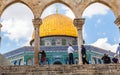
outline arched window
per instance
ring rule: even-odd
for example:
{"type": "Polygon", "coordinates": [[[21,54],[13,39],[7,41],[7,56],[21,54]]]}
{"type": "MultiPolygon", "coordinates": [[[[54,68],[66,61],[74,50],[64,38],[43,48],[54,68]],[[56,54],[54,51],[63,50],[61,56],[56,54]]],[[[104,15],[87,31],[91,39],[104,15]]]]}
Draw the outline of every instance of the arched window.
{"type": "Polygon", "coordinates": [[[98,59],[98,63],[101,64],[102,63],[101,59],[98,59]]]}
{"type": "Polygon", "coordinates": [[[76,39],[72,41],[72,45],[77,45],[77,40],[76,39]]]}
{"type": "Polygon", "coordinates": [[[17,65],[17,60],[16,60],[12,63],[15,65],[17,65]]]}
{"type": "Polygon", "coordinates": [[[23,59],[20,59],[19,61],[19,65],[24,65],[24,63],[23,59]]]}
{"type": "Polygon", "coordinates": [[[33,63],[32,64],[32,59],[29,58],[27,61],[27,65],[32,65],[33,63]]]}
{"type": "Polygon", "coordinates": [[[52,39],[52,45],[56,45],[55,39],[52,39]]]}
{"type": "Polygon", "coordinates": [[[44,40],[40,40],[40,45],[43,46],[45,45],[45,41],[44,40]]]}
{"type": "Polygon", "coordinates": [[[62,39],[62,45],[66,45],[66,39],[62,39]]]}
{"type": "Polygon", "coordinates": [[[95,57],[93,57],[92,60],[93,60],[93,64],[97,64],[97,61],[95,57]]]}
{"type": "Polygon", "coordinates": [[[69,57],[66,57],[65,60],[65,64],[69,64],[69,57]]]}
{"type": "Polygon", "coordinates": [[[50,65],[48,64],[50,64],[50,59],[48,58],[46,58],[46,64],[50,65]]]}

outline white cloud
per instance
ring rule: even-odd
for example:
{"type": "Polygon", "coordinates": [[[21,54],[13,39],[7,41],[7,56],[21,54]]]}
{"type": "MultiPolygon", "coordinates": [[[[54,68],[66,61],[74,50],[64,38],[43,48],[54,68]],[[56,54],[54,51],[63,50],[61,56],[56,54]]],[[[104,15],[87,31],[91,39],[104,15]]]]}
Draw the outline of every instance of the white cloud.
{"type": "Polygon", "coordinates": [[[22,46],[30,46],[30,42],[31,38],[26,41],[28,42],[22,43],[22,46]]]}
{"type": "Polygon", "coordinates": [[[31,33],[32,33],[33,26],[32,25],[29,21],[27,22],[28,21],[18,20],[14,20],[13,23],[11,19],[10,19],[6,21],[3,21],[2,25],[3,24],[4,25],[2,29],[3,32],[6,32],[5,36],[9,37],[11,40],[17,40],[23,38],[28,39],[29,38],[31,33]]]}
{"type": "Polygon", "coordinates": [[[117,52],[116,51],[118,44],[116,44],[112,45],[108,43],[108,39],[106,38],[101,38],[99,39],[95,42],[92,44],[91,45],[104,49],[109,51],[109,50],[113,52],[117,52]]]}
{"type": "Polygon", "coordinates": [[[65,12],[64,15],[65,15],[71,18],[72,19],[74,19],[75,18],[74,13],[71,11],[72,10],[63,4],[59,3],[54,3],[56,4],[51,5],[46,8],[41,16],[41,18],[43,18],[49,15],[57,13],[56,12],[56,6],[58,6],[58,13],[62,13],[65,12]],[[62,12],[61,11],[62,9],[62,12]]]}
{"type": "Polygon", "coordinates": [[[102,4],[98,3],[95,3],[87,7],[83,13],[83,17],[93,18],[92,17],[92,16],[97,15],[103,15],[107,14],[108,10],[110,10],[108,7],[102,4]]]}
{"type": "Polygon", "coordinates": [[[43,12],[41,16],[41,18],[43,18],[54,13],[55,13],[55,8],[56,10],[55,5],[51,5],[47,7],[43,12]]]}
{"type": "Polygon", "coordinates": [[[25,5],[20,3],[16,3],[10,6],[3,12],[2,17],[4,19],[15,18],[20,19],[24,20],[22,19],[29,20],[30,20],[34,18],[33,15],[32,11],[25,5]]]}
{"type": "Polygon", "coordinates": [[[19,43],[20,39],[24,39],[27,40],[31,37],[33,30],[33,25],[32,23],[33,15],[29,8],[22,4],[18,3],[14,4],[9,7],[3,12],[2,17],[2,21],[3,19],[2,23],[3,27],[2,28],[2,32],[6,33],[3,35],[9,38],[9,39],[13,41],[13,40],[17,42],[15,43],[19,43]]]}
{"type": "Polygon", "coordinates": [[[74,13],[71,11],[71,9],[64,5],[62,5],[61,10],[62,8],[64,12],[65,10],[65,15],[71,18],[72,19],[76,18],[75,17],[74,13]]]}
{"type": "Polygon", "coordinates": [[[72,19],[76,18],[75,17],[72,11],[71,10],[67,10],[65,14],[67,16],[71,18],[72,19]]]}

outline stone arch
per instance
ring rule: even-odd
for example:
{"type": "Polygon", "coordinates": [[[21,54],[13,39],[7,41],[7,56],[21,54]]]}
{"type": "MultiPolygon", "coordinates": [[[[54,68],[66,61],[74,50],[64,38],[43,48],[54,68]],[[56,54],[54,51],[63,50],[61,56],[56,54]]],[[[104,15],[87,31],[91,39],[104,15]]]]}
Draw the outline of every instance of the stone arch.
{"type": "MultiPolygon", "coordinates": [[[[92,1],[94,2],[85,3],[87,4],[83,7],[82,8],[81,12],[80,10],[80,16],[81,14],[80,18],[81,17],[86,8],[90,6],[91,4],[98,3],[102,4],[106,6],[112,10],[115,16],[119,15],[116,13],[119,13],[115,10],[117,10],[117,5],[115,6],[111,3],[110,2],[100,1],[92,1]]],[[[81,6],[79,6],[79,10],[81,7],[81,6]]]]}
{"type": "Polygon", "coordinates": [[[61,1],[55,0],[53,1],[52,1],[48,3],[46,3],[43,7],[41,11],[40,16],[40,18],[42,14],[45,9],[51,5],[56,3],[60,3],[63,4],[72,10],[73,14],[75,15],[74,11],[73,6],[64,1],[61,1]]]}
{"type": "MultiPolygon", "coordinates": [[[[22,1],[18,1],[14,0],[16,1],[12,1],[3,8],[0,16],[2,15],[2,14],[5,10],[6,9],[10,6],[17,3],[20,3],[27,6],[31,11],[33,13],[33,11],[31,7],[26,3],[22,1]]],[[[35,14],[33,14],[33,15],[34,15],[35,14]]]]}

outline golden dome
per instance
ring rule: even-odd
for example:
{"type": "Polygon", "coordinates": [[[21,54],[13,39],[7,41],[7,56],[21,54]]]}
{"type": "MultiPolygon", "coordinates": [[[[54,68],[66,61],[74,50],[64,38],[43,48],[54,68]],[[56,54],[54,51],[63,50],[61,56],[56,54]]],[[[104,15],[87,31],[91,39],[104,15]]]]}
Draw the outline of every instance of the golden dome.
{"type": "Polygon", "coordinates": [[[73,23],[72,19],[71,19],[68,17],[61,14],[55,14],[48,16],[43,19],[43,23],[40,27],[40,31],[39,29],[40,33],[40,35],[39,33],[40,37],[53,36],[68,36],[77,37],[78,36],[76,27],[73,25],[73,23]]]}

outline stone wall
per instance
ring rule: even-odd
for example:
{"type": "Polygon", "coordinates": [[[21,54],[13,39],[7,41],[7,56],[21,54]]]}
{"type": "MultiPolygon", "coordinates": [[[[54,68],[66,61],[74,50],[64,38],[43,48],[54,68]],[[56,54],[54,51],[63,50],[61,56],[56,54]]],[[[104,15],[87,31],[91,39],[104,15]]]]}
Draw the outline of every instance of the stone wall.
{"type": "Polygon", "coordinates": [[[111,64],[107,65],[101,64],[94,65],[90,64],[91,65],[53,65],[37,66],[0,66],[0,75],[120,75],[120,64],[111,64]]]}
{"type": "Polygon", "coordinates": [[[10,61],[6,58],[4,58],[6,57],[1,54],[0,55],[0,66],[6,65],[10,65],[10,61]]]}

